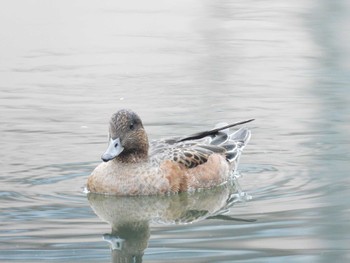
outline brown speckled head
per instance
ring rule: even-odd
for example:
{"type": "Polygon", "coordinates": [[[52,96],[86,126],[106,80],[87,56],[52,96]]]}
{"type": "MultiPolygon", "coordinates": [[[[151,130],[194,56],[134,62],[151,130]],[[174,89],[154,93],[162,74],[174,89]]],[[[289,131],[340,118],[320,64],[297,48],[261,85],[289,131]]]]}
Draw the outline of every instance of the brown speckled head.
{"type": "Polygon", "coordinates": [[[141,120],[139,116],[134,112],[130,110],[123,109],[112,115],[109,125],[109,145],[107,151],[101,156],[102,160],[106,162],[116,158],[120,161],[125,162],[136,162],[147,158],[148,154],[148,139],[141,120]]]}

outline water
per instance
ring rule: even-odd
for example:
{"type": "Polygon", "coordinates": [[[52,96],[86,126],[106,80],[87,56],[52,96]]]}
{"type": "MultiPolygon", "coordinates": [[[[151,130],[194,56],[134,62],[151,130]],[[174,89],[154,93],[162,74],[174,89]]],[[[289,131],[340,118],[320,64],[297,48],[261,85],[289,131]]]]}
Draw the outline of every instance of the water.
{"type": "MultiPolygon", "coordinates": [[[[346,262],[350,261],[349,151],[350,55],[348,30],[350,5],[346,0],[330,1],[141,1],[124,2],[118,1],[17,1],[3,3],[0,12],[0,127],[1,131],[0,216],[0,262],[117,262],[121,254],[131,251],[147,262],[346,262]],[[105,218],[100,210],[108,203],[118,205],[119,201],[94,199],[83,192],[87,176],[97,164],[107,144],[107,122],[113,112],[123,107],[131,108],[140,114],[151,139],[189,134],[212,127],[220,121],[232,122],[253,118],[257,120],[249,126],[254,134],[241,159],[239,184],[241,192],[234,187],[221,191],[213,190],[199,194],[218,202],[210,211],[196,202],[197,197],[191,195],[141,200],[142,211],[138,200],[126,210],[137,218],[117,232],[113,229],[113,216],[105,218]],[[161,217],[158,213],[175,213],[180,206],[181,216],[161,217]],[[220,215],[226,210],[223,217],[206,218],[212,215],[220,215]],[[174,220],[185,217],[187,222],[174,220]],[[160,202],[160,208],[151,206],[160,202]]],[[[119,199],[122,204],[128,204],[132,199],[119,199]]],[[[118,212],[121,218],[129,213],[118,212]]]]}

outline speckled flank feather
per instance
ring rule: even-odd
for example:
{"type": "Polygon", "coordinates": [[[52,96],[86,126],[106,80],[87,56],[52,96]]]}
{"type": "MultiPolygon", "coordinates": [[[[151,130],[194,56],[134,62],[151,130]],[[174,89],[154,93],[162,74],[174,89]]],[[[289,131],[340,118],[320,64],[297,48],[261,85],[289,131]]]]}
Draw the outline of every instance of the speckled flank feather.
{"type": "Polygon", "coordinates": [[[122,152],[107,162],[100,164],[93,172],[88,179],[87,187],[92,192],[105,193],[121,195],[142,195],[163,194],[169,192],[178,192],[201,188],[209,188],[227,181],[232,171],[236,169],[241,152],[248,142],[251,134],[249,130],[242,128],[235,132],[231,132],[229,128],[238,124],[222,124],[214,129],[184,137],[152,141],[148,146],[147,139],[141,120],[134,112],[123,110],[113,115],[110,124],[110,135],[113,140],[120,142],[119,147],[123,148],[122,152]]]}

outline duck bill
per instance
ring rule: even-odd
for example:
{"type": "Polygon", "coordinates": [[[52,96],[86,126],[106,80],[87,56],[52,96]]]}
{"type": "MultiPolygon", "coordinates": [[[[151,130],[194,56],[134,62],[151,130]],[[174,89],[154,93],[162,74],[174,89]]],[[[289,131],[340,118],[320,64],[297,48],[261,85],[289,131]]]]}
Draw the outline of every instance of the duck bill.
{"type": "Polygon", "coordinates": [[[119,138],[114,139],[110,138],[110,141],[107,149],[103,155],[102,154],[101,159],[105,162],[107,162],[113,159],[119,155],[123,150],[124,149],[121,144],[119,138]]]}

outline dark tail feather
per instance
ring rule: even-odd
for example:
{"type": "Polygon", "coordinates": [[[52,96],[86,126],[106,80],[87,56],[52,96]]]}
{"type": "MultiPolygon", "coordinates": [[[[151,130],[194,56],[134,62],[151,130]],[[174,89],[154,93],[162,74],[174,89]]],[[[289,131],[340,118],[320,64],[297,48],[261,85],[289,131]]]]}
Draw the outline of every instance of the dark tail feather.
{"type": "Polygon", "coordinates": [[[223,132],[219,131],[221,132],[217,132],[217,133],[213,139],[210,143],[212,145],[221,145],[225,143],[229,139],[229,135],[227,133],[223,132]]]}
{"type": "Polygon", "coordinates": [[[182,141],[199,139],[204,138],[204,137],[217,134],[219,131],[230,128],[236,126],[241,125],[252,121],[255,119],[251,119],[249,120],[243,121],[231,124],[218,128],[217,128],[210,130],[193,134],[189,136],[184,137],[177,140],[177,142],[182,142],[182,141]]]}

